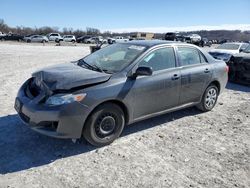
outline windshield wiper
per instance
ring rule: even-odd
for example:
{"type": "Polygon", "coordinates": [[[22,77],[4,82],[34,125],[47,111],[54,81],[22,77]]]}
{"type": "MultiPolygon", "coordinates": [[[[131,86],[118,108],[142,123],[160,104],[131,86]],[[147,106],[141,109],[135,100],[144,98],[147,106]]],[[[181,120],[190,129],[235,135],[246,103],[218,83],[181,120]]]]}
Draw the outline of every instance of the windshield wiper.
{"type": "Polygon", "coordinates": [[[94,69],[100,72],[104,72],[101,68],[94,64],[95,65],[91,65],[94,69]]]}
{"type": "Polygon", "coordinates": [[[84,61],[85,60],[81,59],[78,61],[78,65],[80,66],[84,65],[84,67],[85,67],[92,70],[92,66],[84,61]]]}
{"type": "Polygon", "coordinates": [[[103,70],[99,67],[96,65],[91,65],[86,62],[82,59],[80,59],[78,65],[80,66],[84,65],[84,67],[88,68],[88,69],[96,71],[103,72],[103,70]]]}
{"type": "Polygon", "coordinates": [[[79,67],[80,66],[84,65],[84,67],[86,67],[88,69],[100,72],[104,72],[108,74],[112,74],[115,73],[111,71],[106,69],[103,69],[97,66],[96,64],[92,65],[89,64],[82,59],[81,58],[78,62],[79,67]]]}

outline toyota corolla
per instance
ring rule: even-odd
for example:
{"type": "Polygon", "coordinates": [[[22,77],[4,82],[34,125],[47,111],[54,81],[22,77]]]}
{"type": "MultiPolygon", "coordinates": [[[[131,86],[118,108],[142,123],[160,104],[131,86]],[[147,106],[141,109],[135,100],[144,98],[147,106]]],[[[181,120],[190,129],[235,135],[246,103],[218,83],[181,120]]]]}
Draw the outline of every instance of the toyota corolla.
{"type": "Polygon", "coordinates": [[[196,106],[203,111],[208,111],[212,110],[216,103],[218,97],[225,87],[227,80],[227,75],[228,69],[225,63],[220,60],[216,60],[203,50],[193,45],[175,42],[159,41],[133,41],[125,43],[114,44],[103,48],[75,62],[58,65],[46,68],[33,73],[31,78],[24,83],[19,90],[15,102],[15,108],[22,120],[34,130],[38,132],[52,137],[77,139],[83,136],[90,143],[97,146],[102,146],[113,142],[122,132],[125,125],[168,112],[192,106],[196,106]]]}

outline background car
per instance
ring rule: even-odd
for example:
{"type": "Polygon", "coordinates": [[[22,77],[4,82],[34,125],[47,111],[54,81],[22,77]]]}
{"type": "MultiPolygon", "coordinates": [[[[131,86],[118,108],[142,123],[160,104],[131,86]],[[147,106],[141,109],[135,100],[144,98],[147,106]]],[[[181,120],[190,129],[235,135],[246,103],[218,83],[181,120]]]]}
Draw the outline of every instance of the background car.
{"type": "Polygon", "coordinates": [[[93,37],[83,40],[86,42],[84,43],[91,44],[96,44],[100,43],[100,38],[98,37],[93,37]]]}
{"type": "Polygon", "coordinates": [[[36,34],[31,34],[24,36],[23,40],[26,42],[31,39],[31,37],[35,35],[36,34]]]}
{"type": "Polygon", "coordinates": [[[202,38],[202,46],[206,46],[211,47],[212,43],[211,41],[210,41],[206,38],[202,38]]]}
{"type": "Polygon", "coordinates": [[[18,41],[20,42],[21,40],[22,42],[24,37],[20,35],[16,34],[6,34],[8,35],[0,36],[0,40],[5,41],[5,40],[18,41]]]}
{"type": "Polygon", "coordinates": [[[232,55],[228,61],[226,61],[226,62],[229,67],[229,81],[233,82],[250,86],[250,45],[248,45],[248,47],[240,51],[242,52],[235,54],[232,55]]]}
{"type": "Polygon", "coordinates": [[[77,43],[86,43],[85,40],[90,38],[93,36],[87,35],[83,35],[85,36],[78,37],[76,40],[77,43]]]}
{"type": "Polygon", "coordinates": [[[165,34],[165,40],[174,41],[176,40],[176,33],[172,32],[169,32],[165,34]]]}
{"type": "Polygon", "coordinates": [[[202,42],[203,44],[201,36],[197,34],[191,34],[185,37],[185,41],[188,43],[197,45],[198,46],[202,46],[202,42]]]}
{"type": "Polygon", "coordinates": [[[6,34],[2,32],[0,32],[0,37],[3,36],[7,35],[6,34]]]}
{"type": "Polygon", "coordinates": [[[64,35],[63,37],[63,41],[68,42],[74,42],[72,43],[76,42],[76,39],[74,35],[64,35]]]}
{"type": "Polygon", "coordinates": [[[209,53],[211,55],[216,59],[222,60],[226,62],[227,62],[231,59],[232,55],[240,53],[242,51],[248,47],[250,45],[247,43],[224,43],[218,46],[214,49],[210,50],[209,53]]]}
{"type": "Polygon", "coordinates": [[[58,41],[63,41],[63,39],[59,33],[51,33],[47,35],[47,37],[49,40],[50,41],[57,41],[60,42],[58,41]]]}
{"type": "Polygon", "coordinates": [[[41,43],[48,42],[49,41],[47,37],[42,35],[32,35],[28,37],[24,37],[24,40],[29,43],[30,42],[43,42],[41,43]]]}

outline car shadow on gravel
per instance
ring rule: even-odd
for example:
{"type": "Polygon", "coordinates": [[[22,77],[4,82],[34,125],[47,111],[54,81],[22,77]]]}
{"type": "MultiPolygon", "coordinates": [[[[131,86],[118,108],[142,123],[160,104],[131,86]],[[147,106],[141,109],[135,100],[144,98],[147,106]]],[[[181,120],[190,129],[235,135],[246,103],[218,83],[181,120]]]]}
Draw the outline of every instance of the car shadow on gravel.
{"type": "MultiPolygon", "coordinates": [[[[37,133],[28,128],[25,124],[23,124],[17,115],[9,115],[7,116],[0,117],[0,174],[12,173],[28,169],[34,167],[36,167],[48,164],[58,159],[85,153],[96,149],[96,147],[90,146],[87,142],[83,140],[80,142],[74,143],[69,139],[57,139],[48,137],[37,133]]],[[[139,131],[147,129],[187,116],[195,115],[200,113],[197,109],[193,108],[189,108],[187,109],[163,115],[136,123],[133,124],[126,127],[123,132],[122,137],[132,134],[139,131]]]]}
{"type": "Polygon", "coordinates": [[[228,82],[226,86],[227,89],[237,91],[246,92],[250,92],[250,87],[242,85],[229,82],[228,82]]]}

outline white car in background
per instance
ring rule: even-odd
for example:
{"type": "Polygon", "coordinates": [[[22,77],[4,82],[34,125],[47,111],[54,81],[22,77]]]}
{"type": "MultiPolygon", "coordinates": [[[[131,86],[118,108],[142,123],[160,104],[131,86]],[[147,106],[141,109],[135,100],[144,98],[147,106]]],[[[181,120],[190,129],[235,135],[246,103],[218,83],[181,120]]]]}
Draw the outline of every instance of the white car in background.
{"type": "Polygon", "coordinates": [[[64,35],[63,37],[63,41],[68,42],[74,42],[72,43],[76,42],[76,39],[74,35],[64,35]]]}
{"type": "Polygon", "coordinates": [[[117,36],[113,38],[108,38],[108,40],[107,40],[109,44],[118,43],[127,42],[130,40],[127,38],[125,38],[121,36],[117,36]]]}
{"type": "Polygon", "coordinates": [[[50,42],[51,41],[63,41],[63,39],[59,33],[51,33],[47,35],[47,36],[50,42]]]}
{"type": "Polygon", "coordinates": [[[232,42],[230,43],[224,43],[218,46],[214,49],[213,49],[208,52],[215,53],[220,53],[235,54],[239,53],[248,47],[249,45],[248,43],[232,42]]]}
{"type": "Polygon", "coordinates": [[[200,35],[196,34],[191,34],[187,36],[190,37],[191,43],[195,43],[200,42],[202,38],[201,37],[200,35]]]}
{"type": "Polygon", "coordinates": [[[230,43],[224,43],[220,45],[214,49],[210,50],[209,53],[211,55],[216,59],[222,60],[226,62],[227,64],[230,61],[231,57],[237,54],[238,54],[246,49],[249,45],[249,43],[232,42],[230,43]]]}
{"type": "Polygon", "coordinates": [[[0,32],[0,36],[6,36],[6,34],[2,32],[0,32]]]}
{"type": "Polygon", "coordinates": [[[130,40],[121,36],[117,36],[114,38],[116,43],[127,42],[130,40]]]}

